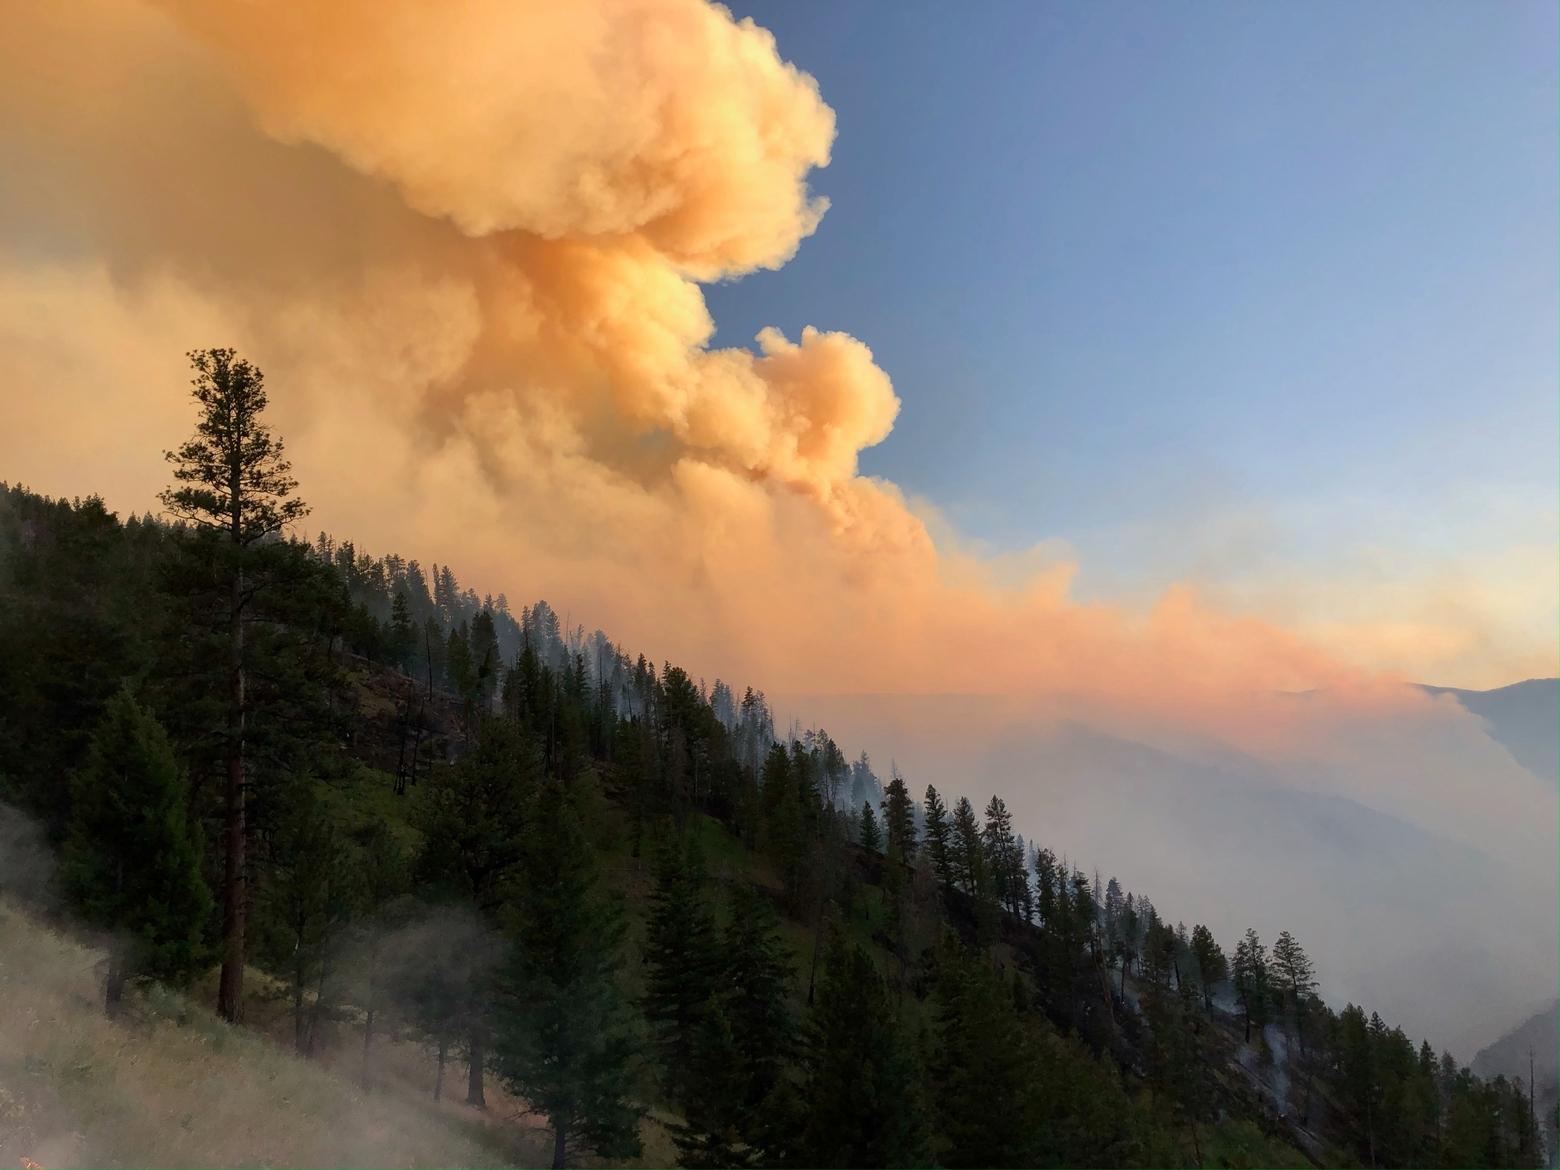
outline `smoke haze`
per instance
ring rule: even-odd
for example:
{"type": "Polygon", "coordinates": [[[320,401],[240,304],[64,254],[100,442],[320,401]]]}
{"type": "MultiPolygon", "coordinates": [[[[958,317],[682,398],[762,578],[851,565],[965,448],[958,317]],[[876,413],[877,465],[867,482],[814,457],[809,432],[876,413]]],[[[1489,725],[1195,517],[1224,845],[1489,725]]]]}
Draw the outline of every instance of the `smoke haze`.
{"type": "Polygon", "coordinates": [[[818,697],[796,713],[956,791],[1023,793],[1021,827],[1104,865],[1136,856],[1143,889],[1189,919],[1221,906],[1235,924],[1348,936],[1361,901],[1288,872],[1251,882],[1253,818],[1290,815],[1250,794],[1299,791],[1344,801],[1414,828],[1413,913],[1377,913],[1368,928],[1396,933],[1380,954],[1316,945],[1338,982],[1418,1030],[1482,1001],[1504,1021],[1554,980],[1554,799],[1452,702],[1429,699],[1266,620],[1221,611],[1182,586],[1142,611],[1073,599],[1066,555],[980,556],[893,484],[859,474],[858,453],[888,437],[901,403],[863,341],[821,328],[759,334],[755,349],[716,349],[700,284],[784,264],[826,212],[807,177],[829,161],[835,121],[812,79],[784,62],[768,32],[700,0],[605,3],[85,3],[7,6],[0,60],[0,323],[0,470],[45,492],[100,492],[117,508],[149,508],[167,473],[158,455],[189,429],[184,351],[231,343],[267,371],[275,417],[319,523],[367,545],[451,563],[481,588],[541,595],[659,657],[795,695],[1002,695],[1000,702],[942,703],[920,721],[818,697]],[[1091,753],[1054,747],[1063,724],[1162,750],[1197,765],[1173,781],[1147,767],[1131,791],[1091,753]],[[1437,969],[1435,999],[1398,995],[1420,948],[1454,937],[1480,944],[1437,969]],[[1497,973],[1473,924],[1494,905],[1513,932],[1497,973]],[[1174,801],[1185,835],[1171,856],[1141,791],[1174,801]],[[1445,841],[1470,857],[1453,902],[1432,881],[1445,841]],[[1281,884],[1297,908],[1262,901],[1281,884]],[[1214,833],[1212,807],[1239,824],[1214,833]]]}

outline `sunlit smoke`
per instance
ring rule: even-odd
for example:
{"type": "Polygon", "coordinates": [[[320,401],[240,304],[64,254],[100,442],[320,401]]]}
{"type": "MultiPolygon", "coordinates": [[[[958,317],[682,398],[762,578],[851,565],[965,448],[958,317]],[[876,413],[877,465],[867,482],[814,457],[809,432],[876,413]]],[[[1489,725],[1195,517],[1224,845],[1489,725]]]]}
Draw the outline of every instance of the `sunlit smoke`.
{"type": "MultiPolygon", "coordinates": [[[[0,476],[58,492],[101,491],[119,509],[149,508],[166,474],[159,453],[189,428],[182,353],[198,345],[235,345],[266,370],[277,421],[319,522],[367,547],[451,564],[480,589],[535,596],[660,658],[789,693],[994,693],[1157,740],[1188,733],[1270,760],[1316,762],[1317,783],[1484,849],[1505,850],[1528,882],[1553,859],[1551,795],[1524,790],[1487,805],[1411,730],[1442,708],[1274,623],[1224,611],[1182,585],[1144,611],[1074,599],[1070,558],[1037,551],[1022,571],[971,551],[892,484],[861,475],[859,453],[888,437],[901,403],[865,343],[825,328],[761,333],[754,348],[719,349],[699,283],[783,264],[816,228],[827,204],[808,189],[809,174],[829,161],[835,119],[812,79],[783,61],[770,34],[702,0],[252,3],[223,5],[90,0],[71,5],[9,3],[0,56],[0,354],[0,476]],[[1385,712],[1396,739],[1367,744],[1360,721],[1385,712]],[[1330,697],[1304,706],[1277,696],[1311,689],[1330,697]],[[1359,763],[1387,750],[1392,769],[1359,763]]],[[[948,720],[950,743],[969,744],[973,732],[948,720]]]]}

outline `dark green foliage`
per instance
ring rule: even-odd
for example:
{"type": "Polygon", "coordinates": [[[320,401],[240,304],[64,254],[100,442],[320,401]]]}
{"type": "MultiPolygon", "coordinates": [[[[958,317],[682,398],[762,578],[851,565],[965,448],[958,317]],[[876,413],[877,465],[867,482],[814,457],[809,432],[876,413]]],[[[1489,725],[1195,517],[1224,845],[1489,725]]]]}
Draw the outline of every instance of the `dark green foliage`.
{"type": "Polygon", "coordinates": [[[991,879],[991,895],[1001,908],[1015,917],[1027,917],[1025,909],[1030,900],[1025,862],[1012,826],[1012,817],[1000,797],[993,795],[986,808],[983,841],[986,867],[991,879]]]}
{"type": "Polygon", "coordinates": [[[643,957],[648,969],[643,1013],[653,1030],[662,1067],[664,1083],[674,1101],[688,1100],[693,1048],[720,977],[720,962],[713,916],[706,899],[704,863],[693,837],[685,841],[669,840],[658,851],[643,957]]]}
{"type": "Polygon", "coordinates": [[[990,888],[989,874],[981,829],[971,802],[962,796],[954,807],[951,842],[952,872],[959,888],[978,898],[989,895],[990,888]]]}
{"type": "Polygon", "coordinates": [[[98,498],[52,501],[0,485],[0,797],[17,802],[36,816],[54,840],[62,839],[70,810],[69,776],[83,764],[92,732],[123,680],[143,674],[154,651],[145,636],[157,627],[158,607],[152,572],[165,536],[156,526],[134,521],[123,527],[98,498]]]}
{"type": "Polygon", "coordinates": [[[521,863],[527,814],[540,779],[540,761],[534,744],[511,721],[494,719],[482,723],[473,748],[452,767],[436,769],[419,794],[415,818],[425,840],[416,866],[420,877],[439,886],[483,914],[495,912],[503,896],[504,885],[521,863]]]}
{"type": "Polygon", "coordinates": [[[512,947],[496,991],[494,1049],[496,1067],[507,1084],[547,1118],[554,1135],[554,1166],[564,1166],[570,1149],[582,1147],[602,1157],[628,1157],[639,1153],[638,1121],[642,1111],[630,1098],[638,1044],[629,1008],[618,987],[622,922],[616,902],[600,888],[594,853],[562,786],[551,781],[541,788],[525,838],[520,879],[508,915],[512,947]]]}
{"type": "Polygon", "coordinates": [[[224,685],[212,689],[224,699],[220,746],[226,763],[221,836],[223,871],[221,886],[223,950],[217,1009],[228,1020],[242,1018],[248,903],[248,875],[249,721],[256,697],[247,690],[253,656],[246,637],[258,596],[276,587],[276,551],[285,570],[287,546],[273,543],[286,526],[307,514],[307,505],[291,496],[296,487],[281,439],[274,438],[262,418],[268,401],[261,372],[229,349],[215,348],[187,354],[193,369],[192,392],[199,411],[194,435],[175,451],[164,452],[177,483],[159,496],[166,511],[193,529],[190,595],[204,600],[213,611],[225,650],[225,660],[217,671],[224,685]]]}
{"type": "Polygon", "coordinates": [[[273,535],[308,513],[307,505],[291,496],[297,485],[290,472],[282,440],[274,437],[262,419],[268,400],[261,371],[229,349],[215,348],[188,353],[193,370],[192,393],[200,409],[195,435],[176,450],[165,453],[178,485],[162,493],[162,502],[171,514],[200,528],[219,529],[234,545],[247,546],[273,535]]]}
{"type": "Polygon", "coordinates": [[[889,783],[885,788],[885,796],[882,804],[887,854],[904,865],[914,864],[917,846],[914,818],[914,806],[904,782],[895,768],[889,783]]]}
{"type": "Polygon", "coordinates": [[[363,860],[324,810],[313,780],[304,776],[290,784],[280,803],[281,812],[271,839],[267,867],[255,901],[255,932],[261,956],[289,976],[294,1019],[294,1047],[300,1053],[313,1053],[320,1020],[325,1011],[344,930],[365,899],[363,860]]]}
{"type": "Polygon", "coordinates": [[[939,1164],[953,1167],[1040,1165],[1043,1134],[1039,1048],[1029,1043],[1020,1025],[1011,989],[982,958],[969,953],[950,938],[940,950],[935,988],[938,1036],[932,1067],[935,1105],[939,1122],[939,1164]]]}
{"type": "Polygon", "coordinates": [[[805,1166],[870,1167],[923,1165],[927,1157],[927,1135],[914,1054],[892,1009],[884,983],[866,952],[836,936],[831,942],[813,1011],[808,1021],[802,1059],[801,1115],[793,1118],[795,1147],[787,1160],[805,1166]]]}
{"type": "Polygon", "coordinates": [[[860,814],[859,843],[863,849],[875,853],[882,852],[882,833],[876,816],[869,802],[864,802],[860,814]]]}
{"type": "Polygon", "coordinates": [[[770,1120],[770,1098],[795,1052],[795,1024],[787,1005],[790,965],[778,932],[773,906],[750,886],[737,886],[731,892],[731,918],[721,937],[719,978],[692,1043],[683,1095],[684,1121],[673,1129],[684,1166],[747,1165],[765,1142],[765,1129],[770,1120]]]}
{"type": "Polygon", "coordinates": [[[1210,1010],[1213,990],[1228,977],[1228,961],[1208,928],[1198,923],[1191,933],[1190,946],[1196,969],[1196,980],[1201,991],[1205,1010],[1210,1010]]]}
{"type": "Polygon", "coordinates": [[[937,878],[945,891],[953,887],[953,872],[950,847],[951,833],[946,808],[934,786],[929,785],[926,791],[924,811],[926,846],[931,858],[937,878]]]}
{"type": "Polygon", "coordinates": [[[1253,1025],[1260,1027],[1266,1022],[1271,994],[1271,981],[1266,951],[1253,929],[1248,929],[1237,946],[1231,966],[1231,979],[1243,1016],[1246,1042],[1250,1042],[1253,1025]]]}
{"type": "Polygon", "coordinates": [[[1303,949],[1287,930],[1281,932],[1273,947],[1272,958],[1272,981],[1288,1017],[1298,1025],[1302,1023],[1309,999],[1316,986],[1314,967],[1303,949]]]}
{"type": "Polygon", "coordinates": [[[72,811],[60,877],[75,909],[85,921],[114,935],[105,1002],[114,1011],[126,976],[143,974],[175,982],[187,977],[202,960],[201,936],[212,902],[201,875],[199,838],[186,821],[187,788],[164,730],[124,689],[111,699],[92,737],[85,764],[73,781],[72,811]]]}
{"type": "Polygon", "coordinates": [[[751,1112],[742,1090],[743,1057],[723,1008],[717,1002],[703,1015],[690,1048],[690,1060],[684,1080],[686,1086],[685,1121],[671,1127],[681,1166],[708,1168],[751,1166],[754,1152],[742,1136],[750,1123],[751,1112]]]}
{"type": "Polygon", "coordinates": [[[792,974],[790,957],[778,934],[778,917],[771,903],[751,887],[743,885],[732,890],[730,919],[722,935],[721,1001],[740,1056],[735,1076],[747,1106],[757,1108],[778,1083],[796,1048],[796,1023],[787,1004],[792,974]]]}

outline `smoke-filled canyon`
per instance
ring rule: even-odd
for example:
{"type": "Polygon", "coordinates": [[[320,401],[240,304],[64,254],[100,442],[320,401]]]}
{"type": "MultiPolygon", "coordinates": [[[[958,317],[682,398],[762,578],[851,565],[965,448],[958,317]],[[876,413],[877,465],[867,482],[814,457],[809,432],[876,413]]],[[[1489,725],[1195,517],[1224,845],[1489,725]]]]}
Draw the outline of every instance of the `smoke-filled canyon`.
{"type": "Polygon", "coordinates": [[[824,726],[846,747],[894,757],[914,788],[1005,793],[1025,833],[1151,892],[1167,914],[1237,930],[1291,928],[1314,948],[1328,998],[1361,1000],[1466,1055],[1554,989],[1556,785],[1524,769],[1453,698],[1425,696],[1402,679],[1250,612],[1226,612],[1189,584],[1167,581],[1146,609],[1072,595],[1074,566],[1044,550],[988,558],[894,484],[859,472],[859,453],[888,439],[903,404],[869,344],[818,323],[793,336],[766,329],[750,348],[717,348],[701,285],[785,265],[828,211],[808,183],[835,146],[835,113],[765,30],[701,0],[546,3],[89,3],[8,5],[0,54],[0,476],[49,492],[99,492],[120,511],[149,509],[167,473],[157,454],[188,429],[185,350],[232,344],[266,370],[275,416],[318,524],[361,544],[453,565],[481,589],[534,597],[651,655],[784,696],[777,713],[824,726]]]}

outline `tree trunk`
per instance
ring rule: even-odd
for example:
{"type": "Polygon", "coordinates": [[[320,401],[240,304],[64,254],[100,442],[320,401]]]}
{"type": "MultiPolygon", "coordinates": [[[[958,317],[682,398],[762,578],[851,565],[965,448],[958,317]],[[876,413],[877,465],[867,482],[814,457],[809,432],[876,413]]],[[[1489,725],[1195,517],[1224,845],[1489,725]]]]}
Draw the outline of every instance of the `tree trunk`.
{"type": "Polygon", "coordinates": [[[819,902],[815,915],[814,927],[806,1003],[810,1008],[814,1003],[816,980],[821,943],[824,904],[822,893],[820,893],[819,902]]]}
{"type": "Polygon", "coordinates": [[[121,1007],[125,977],[125,962],[122,944],[115,944],[110,954],[105,986],[105,1012],[108,1017],[113,1018],[117,1017],[121,1007]]]}
{"type": "Polygon", "coordinates": [[[554,1121],[554,1143],[552,1164],[553,1170],[561,1170],[566,1164],[566,1143],[565,1130],[559,1122],[554,1121]]]}
{"type": "Polygon", "coordinates": [[[433,1094],[433,1099],[438,1102],[442,1096],[442,1089],[448,1053],[448,1038],[442,1032],[438,1038],[437,1053],[437,1066],[436,1079],[433,1094]]]}
{"type": "Polygon", "coordinates": [[[468,1049],[469,1062],[467,1104],[485,1109],[484,1076],[484,1036],[481,1024],[474,1024],[471,1030],[468,1049]]]}
{"type": "Polygon", "coordinates": [[[373,1007],[369,1007],[366,1012],[363,1045],[362,1070],[361,1079],[363,1088],[367,1090],[370,1086],[370,1054],[375,1012],[373,1007]]]}
{"type": "MultiPolygon", "coordinates": [[[[305,976],[301,958],[295,959],[293,986],[293,1001],[295,1052],[299,1055],[305,1054],[306,1042],[304,1002],[304,992],[305,976]]],[[[301,943],[299,948],[295,951],[295,955],[301,955],[301,943]]]]}
{"type": "Polygon", "coordinates": [[[316,1050],[316,1044],[320,1030],[319,1026],[325,1004],[324,988],[329,972],[328,961],[322,959],[317,982],[315,999],[309,1010],[307,1034],[307,1056],[314,1057],[316,1050]]]}
{"type": "MultiPolygon", "coordinates": [[[[231,690],[229,716],[229,754],[225,801],[225,859],[223,897],[223,956],[219,985],[217,1011],[224,1019],[234,1023],[242,1021],[246,902],[245,878],[246,860],[245,775],[245,701],[244,634],[242,619],[243,572],[236,569],[232,577],[230,603],[230,658],[231,690]]],[[[235,556],[238,551],[235,520],[235,556]]]]}
{"type": "Polygon", "coordinates": [[[404,797],[407,787],[407,778],[405,762],[408,727],[410,720],[412,696],[416,686],[409,681],[404,707],[398,712],[398,759],[393,790],[395,795],[404,797]]]}

